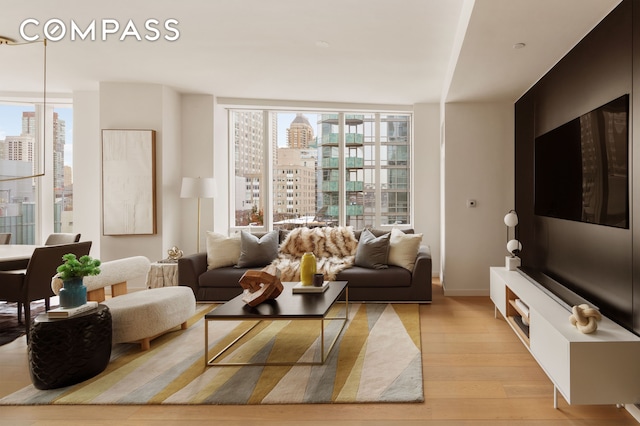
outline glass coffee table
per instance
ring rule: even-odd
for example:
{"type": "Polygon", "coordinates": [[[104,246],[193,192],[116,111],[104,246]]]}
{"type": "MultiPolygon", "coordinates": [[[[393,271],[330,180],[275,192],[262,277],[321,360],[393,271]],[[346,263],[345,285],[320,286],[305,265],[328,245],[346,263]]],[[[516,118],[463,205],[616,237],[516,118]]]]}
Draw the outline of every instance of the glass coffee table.
{"type": "Polygon", "coordinates": [[[231,366],[254,365],[286,366],[293,365],[319,365],[324,364],[335,343],[343,330],[348,318],[348,281],[331,281],[325,291],[321,293],[293,293],[292,288],[298,283],[294,282],[283,282],[284,291],[275,299],[266,301],[254,307],[250,307],[242,301],[242,294],[221,305],[205,315],[205,362],[207,366],[231,366]],[[263,321],[273,321],[275,320],[298,321],[296,320],[318,321],[320,326],[320,360],[308,362],[266,362],[262,363],[242,362],[228,362],[220,361],[220,357],[228,351],[236,343],[263,321]],[[241,334],[213,357],[209,359],[209,321],[248,321],[255,320],[255,324],[241,334]],[[326,347],[325,340],[325,321],[341,321],[340,327],[330,344],[326,347]],[[331,310],[343,293],[345,297],[345,305],[344,316],[329,316],[331,310]]]}

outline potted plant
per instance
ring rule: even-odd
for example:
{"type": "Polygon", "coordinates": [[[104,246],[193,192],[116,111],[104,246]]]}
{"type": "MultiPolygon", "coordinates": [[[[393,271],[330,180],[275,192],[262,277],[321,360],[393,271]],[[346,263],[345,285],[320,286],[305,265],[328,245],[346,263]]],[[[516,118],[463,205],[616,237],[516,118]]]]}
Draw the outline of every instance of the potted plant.
{"type": "Polygon", "coordinates": [[[56,275],[52,283],[52,289],[60,296],[60,306],[64,308],[71,308],[83,305],[87,302],[87,290],[83,283],[84,276],[97,275],[100,273],[100,260],[94,259],[87,255],[82,256],[78,259],[74,253],[68,253],[63,256],[64,263],[58,266],[56,275]]]}

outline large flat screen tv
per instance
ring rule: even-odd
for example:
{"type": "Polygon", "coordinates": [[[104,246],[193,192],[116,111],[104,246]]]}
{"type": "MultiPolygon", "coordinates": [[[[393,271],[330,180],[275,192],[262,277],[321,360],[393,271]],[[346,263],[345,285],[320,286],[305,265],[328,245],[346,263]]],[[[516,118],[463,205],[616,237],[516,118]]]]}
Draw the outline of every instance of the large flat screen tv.
{"type": "Polygon", "coordinates": [[[576,118],[540,136],[535,139],[534,176],[534,211],[536,215],[629,229],[629,175],[628,171],[629,135],[629,95],[624,95],[616,99],[576,118]]]}

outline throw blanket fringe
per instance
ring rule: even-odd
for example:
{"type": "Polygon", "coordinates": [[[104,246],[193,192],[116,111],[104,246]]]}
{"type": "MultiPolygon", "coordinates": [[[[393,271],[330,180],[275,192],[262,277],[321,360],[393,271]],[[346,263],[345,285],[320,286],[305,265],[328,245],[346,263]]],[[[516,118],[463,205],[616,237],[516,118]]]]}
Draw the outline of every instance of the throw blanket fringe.
{"type": "Polygon", "coordinates": [[[306,228],[302,227],[291,231],[280,246],[278,258],[273,261],[272,265],[278,268],[281,272],[281,280],[286,281],[300,281],[299,269],[301,257],[306,252],[312,252],[317,260],[317,273],[323,273],[326,280],[334,280],[339,272],[349,267],[353,266],[358,243],[351,227],[334,227],[306,228]]]}

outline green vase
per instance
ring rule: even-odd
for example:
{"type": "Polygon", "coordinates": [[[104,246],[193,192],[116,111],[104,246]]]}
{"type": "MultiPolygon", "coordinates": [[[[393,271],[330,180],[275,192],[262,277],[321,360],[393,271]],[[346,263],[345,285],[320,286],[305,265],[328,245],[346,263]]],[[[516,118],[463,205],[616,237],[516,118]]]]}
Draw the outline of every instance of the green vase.
{"type": "Polygon", "coordinates": [[[300,277],[302,285],[313,285],[313,277],[316,272],[316,259],[313,253],[307,252],[301,257],[300,273],[300,277]]]}
{"type": "Polygon", "coordinates": [[[60,289],[59,296],[59,303],[61,308],[72,308],[80,306],[87,302],[87,289],[83,282],[83,277],[74,277],[74,278],[63,280],[63,288],[60,289]]]}

